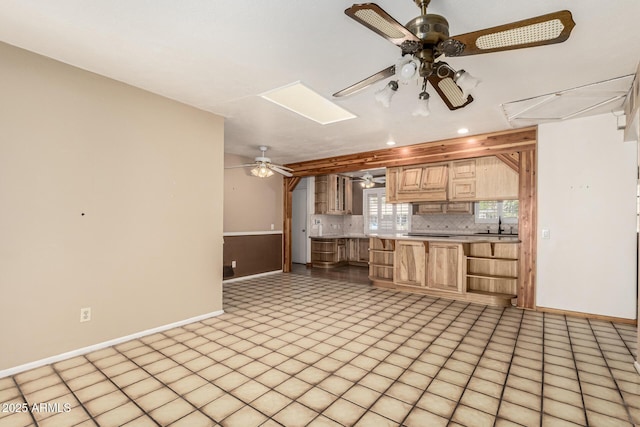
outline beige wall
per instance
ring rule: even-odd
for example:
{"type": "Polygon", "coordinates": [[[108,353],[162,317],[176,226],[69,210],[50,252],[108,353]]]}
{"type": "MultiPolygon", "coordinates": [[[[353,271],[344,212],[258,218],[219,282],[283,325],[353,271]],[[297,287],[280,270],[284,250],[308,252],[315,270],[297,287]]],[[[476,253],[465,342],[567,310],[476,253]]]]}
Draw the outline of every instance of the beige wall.
{"type": "Polygon", "coordinates": [[[216,116],[88,72],[0,43],[0,242],[0,370],[222,309],[222,268],[223,120],[216,116]],[[93,320],[79,323],[80,307],[92,307],[93,320]]]}
{"type": "MultiPolygon", "coordinates": [[[[235,169],[226,169],[224,177],[225,182],[224,189],[224,232],[246,232],[271,231],[271,224],[274,224],[275,230],[282,230],[283,214],[283,181],[281,175],[275,174],[268,178],[258,178],[251,175],[248,168],[239,168],[235,169]]],[[[225,154],[225,166],[236,165],[253,162],[253,158],[247,158],[230,154],[225,154]]],[[[260,151],[256,150],[258,156],[260,151]]]]}

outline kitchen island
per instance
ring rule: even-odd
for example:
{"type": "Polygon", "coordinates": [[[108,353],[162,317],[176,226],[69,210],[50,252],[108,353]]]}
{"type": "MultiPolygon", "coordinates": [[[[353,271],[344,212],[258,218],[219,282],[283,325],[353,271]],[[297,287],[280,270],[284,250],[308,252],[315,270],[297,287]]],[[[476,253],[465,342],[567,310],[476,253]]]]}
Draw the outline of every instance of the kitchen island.
{"type": "Polygon", "coordinates": [[[374,286],[425,294],[445,298],[498,306],[512,305],[517,297],[518,283],[519,241],[516,235],[462,235],[428,234],[426,235],[389,235],[369,236],[369,277],[374,286]]]}

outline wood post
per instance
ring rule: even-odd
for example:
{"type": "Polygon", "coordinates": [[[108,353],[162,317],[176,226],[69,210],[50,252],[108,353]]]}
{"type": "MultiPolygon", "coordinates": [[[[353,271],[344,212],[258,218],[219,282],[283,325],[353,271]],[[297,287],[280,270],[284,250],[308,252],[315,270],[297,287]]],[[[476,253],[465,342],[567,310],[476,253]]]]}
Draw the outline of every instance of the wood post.
{"type": "Polygon", "coordinates": [[[520,244],[518,286],[518,308],[535,309],[536,267],[537,235],[537,179],[536,175],[537,149],[520,152],[519,179],[519,228],[520,244]]]}
{"type": "Polygon", "coordinates": [[[283,199],[284,203],[283,212],[283,272],[290,272],[292,267],[291,256],[291,247],[292,243],[291,234],[292,230],[291,226],[292,216],[292,205],[293,191],[301,179],[301,177],[283,177],[283,189],[284,195],[283,199]]]}

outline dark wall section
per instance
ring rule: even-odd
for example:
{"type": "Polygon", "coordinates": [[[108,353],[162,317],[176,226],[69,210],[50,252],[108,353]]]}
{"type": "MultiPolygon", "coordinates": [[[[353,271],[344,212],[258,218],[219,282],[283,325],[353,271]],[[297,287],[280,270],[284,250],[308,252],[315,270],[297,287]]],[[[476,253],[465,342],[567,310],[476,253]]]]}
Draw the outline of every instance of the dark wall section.
{"type": "Polygon", "coordinates": [[[234,277],[225,277],[225,279],[235,278],[273,271],[282,270],[282,234],[266,234],[262,235],[224,236],[223,263],[226,271],[235,259],[237,267],[233,269],[234,277]]]}

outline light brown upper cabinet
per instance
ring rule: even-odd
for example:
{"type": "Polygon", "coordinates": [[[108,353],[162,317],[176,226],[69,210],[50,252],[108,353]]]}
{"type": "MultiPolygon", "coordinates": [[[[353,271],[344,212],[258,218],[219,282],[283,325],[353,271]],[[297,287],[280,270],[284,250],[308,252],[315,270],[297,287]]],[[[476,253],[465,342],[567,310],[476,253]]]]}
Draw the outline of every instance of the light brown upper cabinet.
{"type": "Polygon", "coordinates": [[[486,200],[505,200],[518,199],[518,174],[495,156],[449,162],[445,164],[419,165],[387,168],[387,199],[388,203],[401,202],[425,202],[448,201],[456,202],[486,200]]]}
{"type": "Polygon", "coordinates": [[[349,177],[336,174],[317,176],[315,180],[315,214],[335,214],[340,215],[351,214],[352,210],[352,191],[351,180],[349,177]]]}
{"type": "Polygon", "coordinates": [[[387,202],[398,202],[429,201],[447,201],[448,164],[436,164],[434,165],[422,165],[392,168],[387,168],[387,202]]]}
{"type": "Polygon", "coordinates": [[[449,192],[449,200],[455,201],[464,200],[474,200],[476,196],[476,160],[474,159],[451,162],[449,192]]]}

